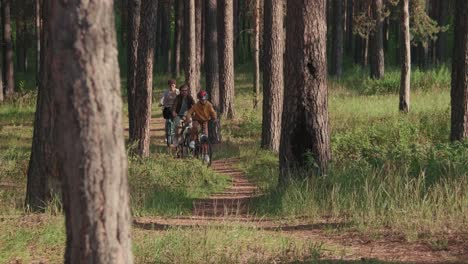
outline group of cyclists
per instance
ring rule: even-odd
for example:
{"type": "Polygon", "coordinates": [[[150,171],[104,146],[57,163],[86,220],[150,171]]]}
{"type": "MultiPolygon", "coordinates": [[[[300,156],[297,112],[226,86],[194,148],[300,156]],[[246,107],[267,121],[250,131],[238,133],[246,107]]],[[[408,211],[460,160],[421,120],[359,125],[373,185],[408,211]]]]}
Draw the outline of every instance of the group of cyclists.
{"type": "MultiPolygon", "coordinates": [[[[208,93],[204,90],[200,90],[197,94],[198,103],[196,102],[190,94],[190,89],[189,85],[185,84],[177,88],[175,80],[168,80],[168,90],[165,91],[160,99],[160,103],[163,107],[163,116],[166,121],[173,124],[170,128],[166,128],[166,133],[175,136],[171,138],[171,143],[166,135],[167,144],[176,147],[179,145],[183,130],[182,123],[186,123],[189,130],[190,141],[188,145],[189,148],[194,149],[197,139],[202,143],[208,142],[208,121],[216,121],[217,114],[213,106],[208,100],[208,93]],[[201,128],[202,132],[200,138],[198,133],[201,128]]],[[[210,163],[210,156],[206,148],[208,148],[207,144],[201,144],[201,150],[203,154],[203,158],[206,163],[210,163]]]]}

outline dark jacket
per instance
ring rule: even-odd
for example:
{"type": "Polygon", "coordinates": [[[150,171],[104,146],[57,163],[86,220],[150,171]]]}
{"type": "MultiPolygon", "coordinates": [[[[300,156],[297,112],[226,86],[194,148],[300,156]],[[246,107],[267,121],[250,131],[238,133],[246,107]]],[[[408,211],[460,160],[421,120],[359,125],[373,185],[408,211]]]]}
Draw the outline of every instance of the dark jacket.
{"type": "MultiPolygon", "coordinates": [[[[180,108],[181,110],[183,96],[179,94],[175,99],[172,108],[173,112],[174,110],[179,116],[180,108]]],[[[192,96],[188,95],[187,96],[187,111],[192,108],[192,107],[195,103],[195,102],[192,96]]]]}

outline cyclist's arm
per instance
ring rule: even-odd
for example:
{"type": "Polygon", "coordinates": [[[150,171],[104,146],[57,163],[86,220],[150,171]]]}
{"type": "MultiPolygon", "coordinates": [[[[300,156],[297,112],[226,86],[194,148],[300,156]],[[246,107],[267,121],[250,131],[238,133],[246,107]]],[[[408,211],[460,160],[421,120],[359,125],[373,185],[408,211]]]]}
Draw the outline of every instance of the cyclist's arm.
{"type": "Polygon", "coordinates": [[[217,115],[216,111],[215,111],[213,106],[211,105],[210,104],[209,112],[211,119],[211,120],[215,120],[217,119],[217,115]]]}
{"type": "Polygon", "coordinates": [[[160,99],[160,105],[163,106],[164,106],[164,102],[167,95],[167,91],[165,91],[160,99]]]}

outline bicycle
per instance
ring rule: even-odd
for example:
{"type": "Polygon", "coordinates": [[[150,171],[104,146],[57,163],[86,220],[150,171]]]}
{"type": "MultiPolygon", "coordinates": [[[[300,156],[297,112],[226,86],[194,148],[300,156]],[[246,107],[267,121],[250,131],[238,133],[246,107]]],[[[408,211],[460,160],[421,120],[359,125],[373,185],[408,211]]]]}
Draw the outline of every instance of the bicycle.
{"type": "Polygon", "coordinates": [[[203,134],[202,131],[199,131],[197,136],[194,141],[194,145],[190,146],[191,139],[190,134],[191,122],[187,123],[184,120],[182,123],[181,141],[180,139],[177,146],[177,152],[179,157],[182,158],[190,156],[199,159],[208,166],[210,166],[212,160],[213,152],[211,143],[207,135],[203,134]]]}
{"type": "Polygon", "coordinates": [[[174,138],[174,121],[171,119],[166,119],[165,124],[165,137],[167,146],[169,147],[172,145],[174,138]]]}

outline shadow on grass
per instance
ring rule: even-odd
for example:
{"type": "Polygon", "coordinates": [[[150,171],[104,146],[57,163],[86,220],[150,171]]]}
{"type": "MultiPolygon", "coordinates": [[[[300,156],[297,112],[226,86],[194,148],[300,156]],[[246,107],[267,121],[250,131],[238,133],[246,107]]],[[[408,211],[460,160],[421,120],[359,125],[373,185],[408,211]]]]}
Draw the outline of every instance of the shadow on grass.
{"type": "Polygon", "coordinates": [[[193,207],[192,203],[194,199],[188,197],[187,193],[182,191],[174,190],[168,190],[163,187],[157,187],[154,191],[149,197],[145,197],[142,202],[142,208],[145,212],[146,215],[171,216],[184,215],[191,214],[193,207]]]}
{"type": "Polygon", "coordinates": [[[240,147],[236,144],[230,141],[222,141],[221,143],[213,145],[213,159],[216,160],[226,159],[238,157],[240,156],[240,147]]]}

